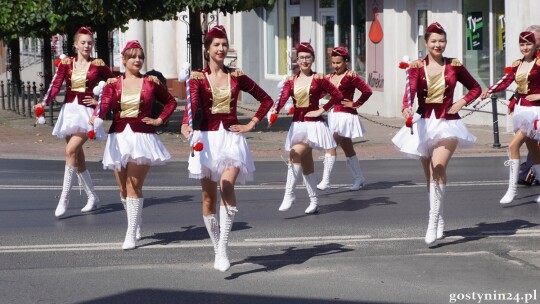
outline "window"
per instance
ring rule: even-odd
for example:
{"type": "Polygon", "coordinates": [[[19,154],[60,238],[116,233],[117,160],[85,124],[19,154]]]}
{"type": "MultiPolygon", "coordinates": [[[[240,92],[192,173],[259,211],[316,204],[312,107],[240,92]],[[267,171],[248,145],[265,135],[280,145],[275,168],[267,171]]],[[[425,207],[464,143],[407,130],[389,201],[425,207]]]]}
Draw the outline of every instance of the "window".
{"type": "Polygon", "coordinates": [[[463,0],[463,5],[464,43],[463,47],[464,51],[464,64],[472,75],[479,83],[482,87],[486,87],[500,79],[504,73],[505,57],[504,13],[504,0],[477,1],[471,0],[463,0]]]}
{"type": "Polygon", "coordinates": [[[365,46],[366,40],[366,31],[365,27],[366,21],[365,6],[365,0],[337,0],[337,7],[338,37],[338,45],[346,48],[349,52],[351,58],[350,69],[355,71],[364,78],[366,73],[365,66],[366,61],[365,54],[366,50],[365,46]]]}
{"type": "MultiPolygon", "coordinates": [[[[287,30],[286,17],[286,3],[283,1],[277,1],[271,10],[265,10],[265,23],[266,63],[266,73],[276,75],[284,75],[288,73],[287,60],[287,38],[286,34],[287,30]]],[[[295,26],[299,27],[299,23],[295,26]]]]}

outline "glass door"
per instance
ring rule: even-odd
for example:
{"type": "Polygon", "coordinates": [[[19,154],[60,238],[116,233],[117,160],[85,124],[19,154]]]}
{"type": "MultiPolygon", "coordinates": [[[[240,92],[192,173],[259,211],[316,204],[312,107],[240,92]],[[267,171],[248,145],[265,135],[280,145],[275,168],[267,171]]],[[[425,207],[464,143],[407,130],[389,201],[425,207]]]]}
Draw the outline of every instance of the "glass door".
{"type": "Polygon", "coordinates": [[[333,71],[331,61],[331,53],[333,48],[337,46],[337,40],[338,34],[336,22],[336,18],[335,14],[322,13],[321,16],[322,35],[323,55],[323,67],[322,73],[327,74],[333,71]]]}

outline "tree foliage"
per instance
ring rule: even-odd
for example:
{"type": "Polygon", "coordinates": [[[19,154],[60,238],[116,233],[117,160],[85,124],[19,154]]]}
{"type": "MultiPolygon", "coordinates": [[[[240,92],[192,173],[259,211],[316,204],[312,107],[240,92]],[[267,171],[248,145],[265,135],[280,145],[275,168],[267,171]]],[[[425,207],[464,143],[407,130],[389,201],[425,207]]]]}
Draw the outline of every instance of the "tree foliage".
{"type": "Polygon", "coordinates": [[[46,0],[5,0],[0,6],[0,39],[7,41],[20,37],[39,37],[49,32],[49,20],[51,13],[51,2],[46,0]]]}

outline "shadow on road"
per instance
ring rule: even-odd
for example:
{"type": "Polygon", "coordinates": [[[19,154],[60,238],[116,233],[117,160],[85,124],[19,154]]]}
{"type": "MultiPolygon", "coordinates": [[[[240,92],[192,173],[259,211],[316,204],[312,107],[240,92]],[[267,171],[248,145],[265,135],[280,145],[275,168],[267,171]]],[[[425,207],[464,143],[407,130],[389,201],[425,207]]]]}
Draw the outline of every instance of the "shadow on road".
{"type": "Polygon", "coordinates": [[[158,289],[137,289],[126,291],[122,293],[94,299],[89,301],[77,302],[79,304],[117,304],[121,303],[138,304],[158,303],[165,304],[191,304],[195,303],[246,304],[302,304],[306,303],[313,304],[328,304],[332,303],[353,304],[392,304],[396,302],[368,301],[353,301],[341,300],[337,298],[331,299],[321,299],[293,297],[252,295],[229,293],[216,293],[200,291],[172,290],[158,289]]]}
{"type": "MultiPolygon", "coordinates": [[[[182,241],[192,241],[208,239],[210,244],[209,236],[207,231],[205,227],[200,227],[193,225],[189,225],[191,226],[180,227],[185,230],[179,231],[166,232],[160,233],[156,233],[151,236],[147,236],[140,239],[143,240],[155,240],[151,242],[137,247],[144,247],[154,245],[165,245],[173,243],[178,243],[182,241]]],[[[238,231],[242,230],[251,229],[252,227],[245,222],[234,222],[232,229],[234,231],[238,231]]]]}
{"type": "Polygon", "coordinates": [[[482,222],[476,225],[476,227],[458,229],[445,231],[445,237],[456,236],[460,236],[464,238],[444,243],[439,243],[429,248],[438,248],[450,245],[455,245],[486,238],[492,235],[515,235],[518,229],[532,228],[540,225],[536,223],[532,223],[525,220],[516,219],[498,223],[486,223],[482,222]]]}
{"type": "MultiPolygon", "coordinates": [[[[260,256],[251,256],[241,261],[232,263],[231,265],[238,265],[247,263],[250,264],[255,264],[263,266],[263,267],[243,272],[234,273],[224,279],[232,280],[244,275],[246,275],[261,272],[273,271],[289,265],[298,264],[302,264],[310,259],[314,257],[342,253],[352,251],[354,249],[344,248],[344,245],[335,243],[330,244],[318,245],[308,248],[296,249],[296,247],[290,247],[283,250],[283,253],[260,256]]],[[[286,304],[290,302],[282,302],[286,304]]]]}

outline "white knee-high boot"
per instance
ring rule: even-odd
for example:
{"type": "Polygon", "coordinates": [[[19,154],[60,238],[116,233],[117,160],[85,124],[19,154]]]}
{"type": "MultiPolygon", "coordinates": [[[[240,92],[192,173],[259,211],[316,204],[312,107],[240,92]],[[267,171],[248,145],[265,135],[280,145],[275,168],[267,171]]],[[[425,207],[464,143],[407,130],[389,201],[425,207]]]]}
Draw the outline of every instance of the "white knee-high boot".
{"type": "Polygon", "coordinates": [[[444,195],[445,185],[441,185],[437,183],[430,183],[430,191],[429,195],[430,199],[430,206],[429,215],[428,226],[425,237],[425,242],[428,244],[432,244],[437,238],[437,232],[439,216],[441,202],[444,195]]]}
{"type": "Polygon", "coordinates": [[[359,161],[356,155],[352,155],[354,156],[348,157],[347,156],[346,163],[350,170],[353,176],[354,180],[354,181],[350,189],[351,191],[355,191],[360,189],[364,187],[365,179],[362,173],[360,166],[359,161]]]}
{"type": "Polygon", "coordinates": [[[284,197],[282,202],[278,210],[281,211],[285,211],[289,209],[292,205],[295,199],[295,195],[294,193],[297,182],[299,178],[301,166],[298,164],[289,163],[288,168],[287,180],[286,183],[284,197]]]}
{"type": "Polygon", "coordinates": [[[214,253],[215,257],[214,266],[215,269],[218,269],[218,247],[220,231],[219,230],[219,226],[217,218],[215,214],[210,214],[212,215],[205,216],[203,215],[204,222],[214,248],[214,253]]]}
{"type": "Polygon", "coordinates": [[[99,198],[96,193],[94,187],[92,179],[88,170],[83,171],[85,172],[79,173],[78,172],[79,180],[80,182],[87,195],[88,198],[87,203],[81,210],[81,212],[88,212],[96,209],[97,207],[97,203],[99,202],[99,198]]]}
{"type": "Polygon", "coordinates": [[[219,218],[220,222],[220,232],[218,244],[217,259],[215,263],[216,269],[223,272],[227,271],[230,267],[230,263],[228,257],[228,241],[229,235],[231,231],[234,220],[235,215],[238,211],[236,206],[225,206],[221,205],[220,208],[220,214],[219,218]]]}
{"type": "Polygon", "coordinates": [[[436,235],[436,239],[440,240],[441,239],[443,238],[444,234],[444,224],[445,224],[443,216],[444,216],[444,204],[445,188],[446,184],[439,184],[438,186],[440,191],[439,202],[439,213],[437,225],[436,235]]]}
{"type": "Polygon", "coordinates": [[[319,203],[317,193],[315,189],[316,179],[315,174],[313,173],[308,175],[303,175],[303,177],[307,192],[310,199],[310,203],[306,210],[305,211],[306,214],[310,214],[317,213],[319,209],[319,203]]]}
{"type": "Polygon", "coordinates": [[[55,217],[60,217],[65,214],[69,201],[70,192],[72,187],[73,181],[75,177],[77,171],[77,167],[73,167],[66,164],[65,169],[62,192],[55,212],[55,217]]]}
{"type": "Polygon", "coordinates": [[[517,184],[519,172],[519,159],[511,159],[505,162],[505,166],[509,166],[509,183],[508,188],[506,193],[500,201],[501,204],[507,204],[512,202],[517,193],[517,184]]]}
{"type": "MultiPolygon", "coordinates": [[[[139,217],[136,229],[136,239],[137,241],[141,239],[141,227],[140,229],[142,222],[142,212],[140,217],[139,217]]],[[[126,199],[126,198],[120,197],[122,205],[127,212],[126,199]]],[[[140,207],[142,210],[144,206],[144,202],[141,201],[141,205],[140,207]]]]}
{"type": "MultiPolygon", "coordinates": [[[[538,179],[540,178],[540,164],[535,164],[534,166],[533,164],[533,169],[537,180],[538,179]]],[[[540,203],[540,195],[536,200],[537,203],[540,203]]]]}
{"type": "Polygon", "coordinates": [[[317,186],[317,189],[322,190],[326,190],[330,185],[330,176],[334,165],[336,160],[336,156],[334,155],[329,154],[325,154],[323,162],[323,175],[321,181],[317,186]]]}
{"type": "Polygon", "coordinates": [[[145,198],[135,198],[127,197],[126,202],[128,218],[127,229],[125,239],[121,249],[126,250],[134,249],[136,246],[136,230],[137,224],[142,212],[142,205],[145,198]]]}

